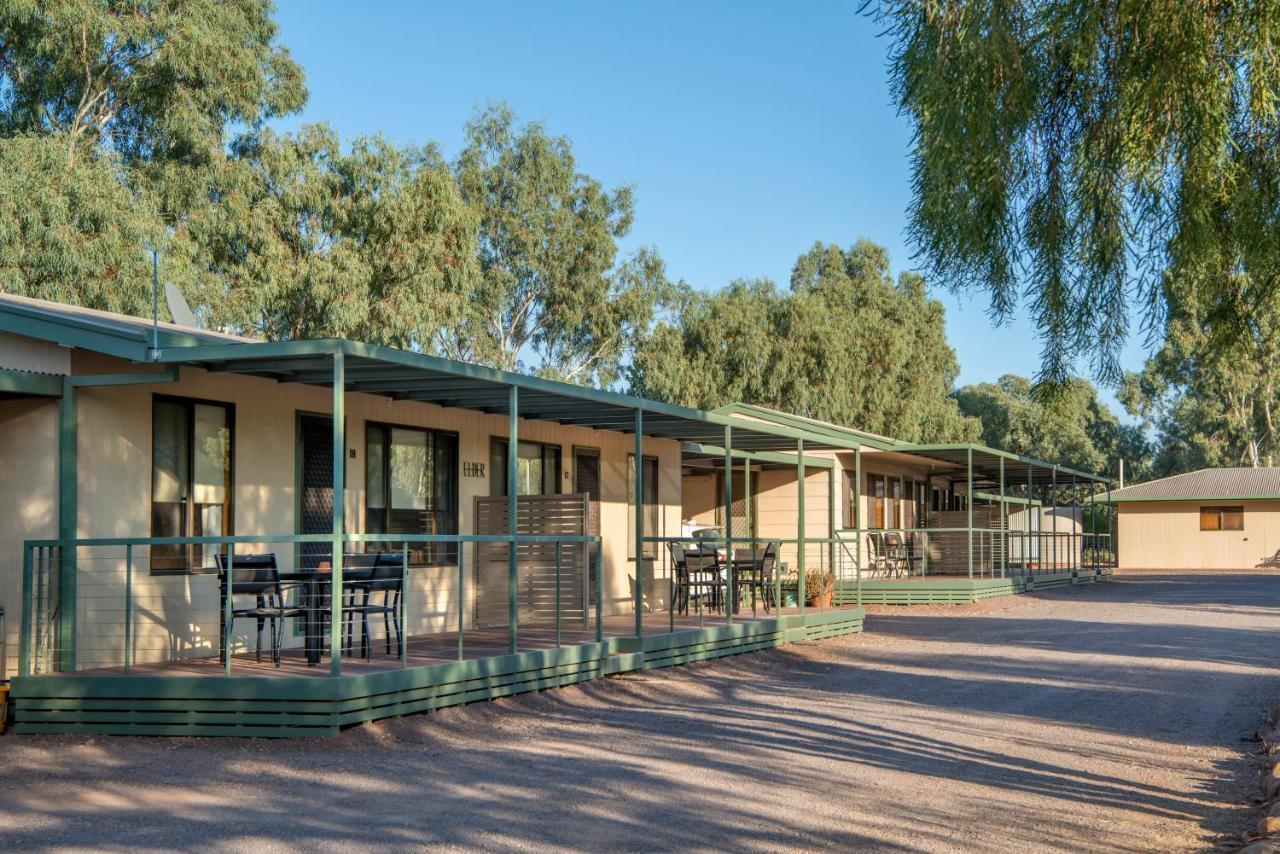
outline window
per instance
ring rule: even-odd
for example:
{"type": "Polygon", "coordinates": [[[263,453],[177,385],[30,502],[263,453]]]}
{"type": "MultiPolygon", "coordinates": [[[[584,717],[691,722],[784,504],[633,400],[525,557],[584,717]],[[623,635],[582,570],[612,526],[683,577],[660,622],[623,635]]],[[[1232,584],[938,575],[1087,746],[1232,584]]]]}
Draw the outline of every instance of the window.
{"type": "Polygon", "coordinates": [[[1243,506],[1205,506],[1200,508],[1200,531],[1238,531],[1243,530],[1243,506]]]}
{"type": "MultiPolygon", "coordinates": [[[[152,479],[152,516],[151,533],[153,537],[182,537],[227,536],[232,533],[232,453],[233,407],[226,404],[157,397],[153,402],[152,479]]],[[[213,568],[218,547],[214,545],[158,545],[151,548],[151,570],[158,575],[213,568]]]]}
{"type": "MultiPolygon", "coordinates": [[[[456,534],[458,529],[458,440],[456,434],[429,430],[399,427],[370,423],[366,430],[366,526],[368,533],[391,534],[456,534]]],[[[434,543],[410,545],[410,560],[421,565],[456,562],[456,547],[451,544],[434,543]]],[[[396,545],[379,543],[377,549],[394,550],[396,545]]]]}
{"type": "MultiPolygon", "coordinates": [[[[659,525],[658,486],[659,465],[656,457],[644,456],[643,461],[643,505],[644,536],[658,536],[659,525]]],[[[629,454],[627,466],[628,476],[627,490],[628,502],[628,560],[634,560],[636,535],[635,524],[635,454],[629,454]]],[[[645,559],[655,559],[658,553],[658,542],[647,542],[642,545],[645,559]]]]}
{"type": "MultiPolygon", "coordinates": [[[[528,441],[519,441],[517,451],[517,495],[547,495],[560,493],[561,446],[528,441]]],[[[508,464],[507,453],[508,441],[504,438],[491,438],[490,460],[491,496],[507,495],[506,479],[508,464]]]]}
{"type": "MultiPolygon", "coordinates": [[[[890,526],[896,527],[893,522],[896,510],[894,501],[889,492],[890,487],[887,478],[882,475],[867,475],[867,494],[872,500],[872,509],[869,527],[875,529],[883,529],[890,526]]],[[[895,491],[898,487],[896,480],[892,487],[895,491]]]]}

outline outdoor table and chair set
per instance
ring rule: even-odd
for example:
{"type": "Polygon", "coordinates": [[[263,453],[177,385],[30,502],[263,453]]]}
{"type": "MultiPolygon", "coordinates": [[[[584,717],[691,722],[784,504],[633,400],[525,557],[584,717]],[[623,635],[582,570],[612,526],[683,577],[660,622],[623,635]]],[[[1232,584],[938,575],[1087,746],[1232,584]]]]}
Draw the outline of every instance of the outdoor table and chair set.
{"type": "MultiPolygon", "coordinates": [[[[305,638],[304,651],[308,665],[318,664],[325,649],[325,629],[332,616],[330,594],[331,571],[327,561],[318,561],[314,568],[280,571],[274,553],[237,555],[232,556],[231,602],[221,626],[220,651],[224,648],[236,620],[255,620],[257,632],[256,657],[261,663],[264,628],[269,629],[271,660],[279,668],[286,620],[296,620],[305,638]]],[[[354,652],[355,621],[359,619],[362,656],[369,661],[373,649],[368,618],[382,616],[387,655],[398,653],[401,641],[399,612],[404,582],[404,557],[395,551],[344,555],[342,595],[343,648],[348,655],[354,652]],[[392,647],[393,631],[397,643],[392,647]]],[[[227,602],[227,557],[220,553],[217,557],[221,601],[227,602]]]]}
{"type": "Polygon", "coordinates": [[[727,599],[732,605],[732,611],[735,615],[748,597],[753,611],[759,602],[767,614],[775,605],[774,579],[778,560],[778,543],[770,542],[762,548],[734,548],[731,566],[725,548],[707,544],[668,543],[673,571],[674,605],[678,613],[687,615],[691,606],[700,611],[723,611],[727,599]]]}

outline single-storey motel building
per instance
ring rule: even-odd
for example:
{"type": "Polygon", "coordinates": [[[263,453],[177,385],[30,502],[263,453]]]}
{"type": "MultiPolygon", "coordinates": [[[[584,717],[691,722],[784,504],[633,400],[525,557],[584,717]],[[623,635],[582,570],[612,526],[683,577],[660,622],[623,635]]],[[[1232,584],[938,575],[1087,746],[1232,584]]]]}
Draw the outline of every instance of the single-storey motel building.
{"type": "Polygon", "coordinates": [[[5,615],[0,661],[18,731],[289,736],[333,732],[353,723],[567,684],[629,670],[667,666],[862,630],[862,603],[956,602],[1099,579],[1113,566],[1113,533],[1083,509],[1106,493],[1102,477],[972,444],[919,445],[750,405],[701,411],[350,340],[265,341],[0,294],[0,603],[5,615]]]}
{"type": "Polygon", "coordinates": [[[1208,468],[1129,486],[1102,496],[1116,507],[1119,532],[1119,565],[1128,569],[1180,570],[1195,569],[1254,569],[1280,566],[1280,468],[1208,468]]]}

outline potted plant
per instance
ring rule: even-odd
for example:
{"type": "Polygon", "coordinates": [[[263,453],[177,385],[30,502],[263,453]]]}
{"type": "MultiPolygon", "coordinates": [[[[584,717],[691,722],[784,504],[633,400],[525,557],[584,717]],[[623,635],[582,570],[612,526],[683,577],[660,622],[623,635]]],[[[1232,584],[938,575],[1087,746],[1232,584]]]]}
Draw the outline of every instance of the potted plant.
{"type": "Polygon", "coordinates": [[[827,608],[832,606],[835,589],[835,577],[833,573],[828,571],[818,571],[816,572],[806,572],[805,585],[806,604],[810,607],[827,608]]]}

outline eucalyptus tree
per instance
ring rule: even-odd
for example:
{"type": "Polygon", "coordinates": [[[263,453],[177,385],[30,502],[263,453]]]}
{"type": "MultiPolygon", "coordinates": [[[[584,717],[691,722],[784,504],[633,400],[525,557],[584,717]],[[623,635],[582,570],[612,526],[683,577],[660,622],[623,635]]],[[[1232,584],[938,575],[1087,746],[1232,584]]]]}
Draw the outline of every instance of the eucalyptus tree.
{"type": "Polygon", "coordinates": [[[1044,333],[1041,378],[1063,382],[1080,358],[1090,358],[1097,377],[1110,382],[1120,377],[1117,357],[1135,301],[1157,336],[1167,307],[1166,273],[1177,270],[1177,288],[1243,293],[1242,270],[1257,293],[1270,295],[1280,279],[1280,66],[1275,60],[1280,34],[1280,5],[1202,0],[1150,0],[1140,3],[1081,0],[882,0],[869,4],[891,38],[891,78],[899,103],[914,125],[911,237],[927,261],[930,280],[989,295],[993,318],[1008,318],[1025,298],[1044,333]]]}
{"type": "Polygon", "coordinates": [[[112,159],[93,154],[68,165],[64,141],[57,137],[25,135],[0,139],[0,291],[127,313],[149,313],[151,304],[151,268],[146,246],[166,240],[162,223],[148,197],[140,197],[118,180],[118,165],[112,159]]]}
{"type": "Polygon", "coordinates": [[[505,105],[492,105],[479,112],[466,127],[466,144],[452,166],[457,186],[479,222],[475,247],[480,273],[466,292],[461,319],[443,334],[440,347],[446,356],[512,370],[524,369],[576,383],[607,385],[614,381],[630,347],[673,292],[657,252],[646,248],[619,263],[617,241],[629,232],[635,211],[631,187],[609,190],[579,169],[568,138],[550,135],[538,122],[517,128],[514,113],[505,105]]]}
{"type": "Polygon", "coordinates": [[[788,292],[765,280],[735,281],[722,291],[707,293],[684,288],[680,307],[671,318],[659,322],[637,350],[629,371],[632,390],[642,395],[707,409],[742,400],[844,425],[916,441],[957,441],[976,437],[978,422],[962,415],[950,395],[958,369],[955,353],[946,342],[944,311],[940,303],[928,297],[922,277],[910,272],[891,278],[888,255],[883,248],[863,239],[848,249],[817,243],[796,261],[788,292]]]}
{"type": "Polygon", "coordinates": [[[1097,389],[1086,378],[1072,378],[1049,394],[1039,393],[1030,378],[1009,374],[992,383],[980,383],[962,387],[953,393],[962,413],[980,419],[982,443],[993,447],[1091,472],[1116,476],[1122,458],[1129,478],[1141,478],[1150,471],[1151,449],[1141,425],[1125,424],[1098,396],[1097,389]]]}
{"type": "Polygon", "coordinates": [[[277,43],[272,3],[255,0],[0,0],[0,229],[0,286],[7,291],[129,313],[151,312],[150,248],[165,252],[165,278],[179,282],[199,305],[207,285],[185,233],[188,214],[209,204],[208,190],[225,163],[228,134],[250,132],[265,122],[300,108],[306,96],[301,70],[277,43]]]}
{"type": "Polygon", "coordinates": [[[1170,293],[1170,311],[1163,342],[1141,371],[1127,377],[1121,396],[1127,407],[1155,430],[1161,445],[1155,466],[1161,475],[1207,466],[1265,466],[1280,459],[1280,295],[1257,288],[1238,275],[1232,285],[1219,289],[1178,288],[1170,293]]]}
{"type": "Polygon", "coordinates": [[[194,213],[186,227],[194,264],[204,264],[213,293],[206,299],[210,321],[271,339],[337,336],[432,350],[440,332],[459,318],[467,287],[476,277],[474,216],[459,196],[448,168],[434,147],[398,148],[378,137],[359,138],[345,152],[331,127],[310,124],[293,135],[266,131],[238,139],[211,192],[214,202],[194,213]]]}
{"type": "Polygon", "coordinates": [[[90,146],[99,145],[116,153],[124,164],[170,160],[199,161],[218,156],[228,126],[252,127],[300,108],[306,98],[301,69],[275,40],[277,29],[270,0],[4,0],[0,6],[0,130],[6,134],[33,133],[62,138],[67,162],[72,164],[90,146]]]}

